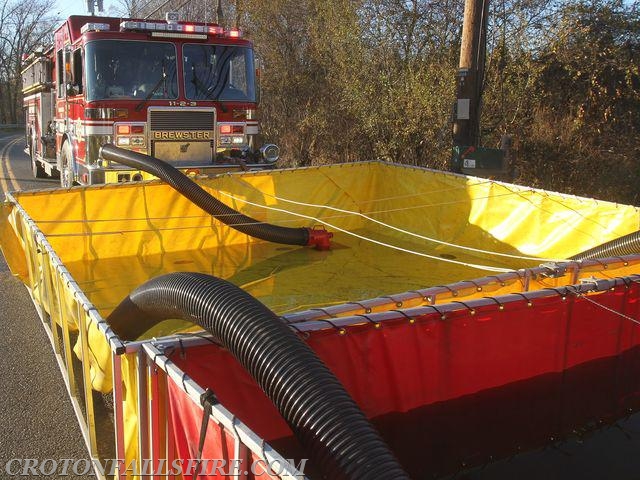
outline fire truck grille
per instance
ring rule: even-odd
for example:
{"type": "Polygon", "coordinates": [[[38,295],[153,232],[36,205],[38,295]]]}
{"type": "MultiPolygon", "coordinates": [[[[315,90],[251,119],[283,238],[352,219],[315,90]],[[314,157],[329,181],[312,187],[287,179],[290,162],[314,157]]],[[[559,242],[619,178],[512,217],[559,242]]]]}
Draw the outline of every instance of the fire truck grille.
{"type": "Polygon", "coordinates": [[[151,131],[195,131],[199,130],[208,131],[213,131],[215,123],[215,111],[189,110],[152,110],[149,112],[150,118],[149,126],[151,131]]]}

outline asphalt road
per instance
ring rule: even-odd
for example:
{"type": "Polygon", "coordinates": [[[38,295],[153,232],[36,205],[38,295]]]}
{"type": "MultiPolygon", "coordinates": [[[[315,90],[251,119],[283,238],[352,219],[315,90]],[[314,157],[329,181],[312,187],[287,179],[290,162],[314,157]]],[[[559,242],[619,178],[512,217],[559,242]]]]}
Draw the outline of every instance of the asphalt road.
{"type": "MultiPolygon", "coordinates": [[[[21,478],[9,476],[9,472],[20,472],[27,464],[23,459],[89,459],[86,448],[49,340],[23,284],[10,273],[2,255],[0,257],[0,478],[21,478]]],[[[58,180],[36,180],[32,178],[30,163],[23,151],[24,144],[22,134],[0,132],[0,184],[2,200],[6,191],[56,187],[58,180]]],[[[46,478],[87,478],[73,474],[70,469],[67,476],[46,476],[46,478]]],[[[45,474],[52,464],[44,467],[45,474]]]]}

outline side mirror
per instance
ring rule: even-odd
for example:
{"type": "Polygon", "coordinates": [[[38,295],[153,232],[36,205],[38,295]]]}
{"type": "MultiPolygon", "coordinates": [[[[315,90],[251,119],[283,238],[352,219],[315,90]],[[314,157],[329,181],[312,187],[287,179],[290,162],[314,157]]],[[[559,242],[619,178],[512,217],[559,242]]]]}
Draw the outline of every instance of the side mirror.
{"type": "Polygon", "coordinates": [[[66,83],[66,88],[67,96],[74,96],[79,95],[80,91],[80,87],[78,85],[74,85],[70,83],[66,83]]]}

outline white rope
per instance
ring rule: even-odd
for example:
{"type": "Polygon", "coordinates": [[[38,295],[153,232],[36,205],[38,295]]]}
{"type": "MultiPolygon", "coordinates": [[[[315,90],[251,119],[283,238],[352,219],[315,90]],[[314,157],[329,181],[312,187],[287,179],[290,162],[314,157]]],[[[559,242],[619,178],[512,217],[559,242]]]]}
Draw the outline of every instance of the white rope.
{"type": "Polygon", "coordinates": [[[470,183],[458,186],[452,186],[448,188],[444,188],[440,189],[432,190],[428,192],[421,192],[417,193],[393,196],[385,197],[381,197],[369,200],[364,200],[360,203],[366,204],[382,202],[386,202],[390,200],[413,198],[414,197],[429,195],[433,195],[434,193],[451,192],[457,190],[466,190],[467,188],[485,184],[490,183],[494,183],[490,180],[485,180],[474,183],[470,183]]]}
{"type": "MultiPolygon", "coordinates": [[[[587,216],[582,213],[578,210],[566,204],[549,193],[545,191],[545,197],[554,202],[560,205],[566,209],[571,211],[584,220],[593,223],[598,226],[606,230],[610,229],[610,225],[605,224],[597,220],[587,216]]],[[[618,236],[624,235],[626,233],[620,233],[616,230],[614,233],[618,236]]],[[[615,212],[615,209],[611,209],[605,212],[615,212]]],[[[574,197],[579,201],[582,201],[578,197],[574,197]]],[[[593,199],[595,203],[598,200],[593,199]]],[[[617,203],[616,206],[617,209],[617,203]]]]}
{"type": "Polygon", "coordinates": [[[634,318],[613,309],[597,302],[590,298],[586,295],[577,291],[567,288],[569,292],[583,299],[604,310],[617,315],[638,325],[640,325],[640,321],[634,318]]]}
{"type": "Polygon", "coordinates": [[[278,208],[254,203],[225,192],[220,191],[219,193],[234,200],[269,210],[275,211],[323,223],[327,226],[331,228],[363,240],[396,250],[436,260],[460,265],[481,270],[504,273],[513,271],[513,269],[508,269],[483,265],[475,264],[448,259],[408,249],[369,238],[341,228],[337,226],[321,220],[315,217],[294,212],[278,208]]]}
{"type": "MultiPolygon", "coordinates": [[[[610,227],[601,223],[598,221],[584,215],[573,208],[568,206],[552,197],[548,191],[540,191],[533,189],[535,190],[529,190],[525,192],[512,192],[528,202],[535,208],[550,215],[554,215],[554,212],[550,211],[535,203],[529,198],[524,197],[521,193],[533,193],[540,198],[546,198],[559,204],[566,209],[576,214],[579,218],[571,221],[574,227],[573,232],[580,233],[595,240],[601,240],[593,233],[591,233],[579,228],[575,228],[575,225],[579,223],[581,219],[595,224],[603,229],[608,230],[610,227]]],[[[505,185],[503,185],[504,188],[511,192],[513,191],[505,185]]],[[[617,237],[624,234],[616,233],[617,237]]]]}
{"type": "MultiPolygon", "coordinates": [[[[212,228],[210,224],[204,225],[194,225],[178,227],[160,227],[133,229],[127,229],[103,231],[96,231],[73,233],[46,233],[46,237],[85,237],[101,235],[118,235],[128,233],[136,233],[179,230],[187,230],[208,229],[212,228]]],[[[257,220],[254,222],[230,223],[222,222],[229,227],[234,227],[252,225],[263,225],[267,222],[257,220]]],[[[297,223],[298,219],[280,219],[277,224],[289,223],[290,224],[297,223]]],[[[72,223],[91,224],[95,221],[76,220],[67,222],[72,223]]],[[[323,219],[330,218],[344,218],[348,215],[332,215],[322,217],[323,219]]],[[[187,218],[197,218],[214,219],[210,214],[202,217],[184,217],[187,218]]],[[[237,212],[232,214],[222,214],[216,216],[218,217],[233,216],[237,216],[237,212]]],[[[174,219],[178,217],[167,217],[167,219],[174,219]]],[[[100,222],[103,220],[97,220],[94,222],[100,222]]],[[[65,221],[61,221],[58,223],[65,223],[65,221]]],[[[120,219],[124,221],[129,219],[120,219]]],[[[138,219],[142,221],[147,219],[138,219]]]]}
{"type": "MultiPolygon", "coordinates": [[[[471,202],[491,198],[495,198],[515,195],[530,203],[533,207],[550,215],[555,213],[544,208],[524,195],[527,194],[540,198],[546,198],[573,212],[578,217],[607,230],[610,226],[603,224],[599,221],[586,216],[574,208],[567,205],[552,196],[549,192],[533,189],[529,189],[521,191],[514,191],[506,185],[502,184],[500,186],[508,191],[507,193],[495,194],[470,198],[462,200],[427,204],[415,205],[408,207],[379,210],[371,210],[364,213],[371,214],[388,213],[413,209],[430,208],[447,205],[452,205],[471,202]]],[[[579,228],[574,228],[575,232],[583,234],[589,238],[597,239],[594,234],[579,228]]],[[[475,186],[490,182],[479,182],[468,186],[475,186]]],[[[442,189],[433,192],[445,191],[446,192],[454,189],[442,189]]],[[[429,193],[420,193],[409,196],[427,195],[429,193]]],[[[624,235],[616,231],[618,236],[624,235]]],[[[395,197],[387,197],[391,200],[395,197]]],[[[573,198],[580,200],[578,196],[573,198]]],[[[573,222],[578,223],[579,219],[573,222]]],[[[366,204],[372,202],[362,202],[366,204]]],[[[401,196],[396,198],[402,198],[401,196]]]]}
{"type": "Polygon", "coordinates": [[[482,196],[465,198],[465,199],[446,202],[432,203],[414,205],[407,207],[386,209],[372,210],[367,211],[366,214],[371,214],[388,213],[411,210],[425,208],[429,208],[452,205],[465,204],[476,201],[507,196],[520,195],[516,192],[507,192],[509,193],[493,194],[482,196]]]}
{"type": "Polygon", "coordinates": [[[377,224],[404,234],[442,245],[451,247],[476,253],[480,253],[509,258],[534,261],[544,261],[553,262],[562,261],[559,259],[554,259],[516,255],[484,250],[466,246],[451,243],[426,236],[397,227],[378,220],[367,215],[359,212],[337,208],[327,205],[321,205],[296,201],[263,192],[253,186],[250,186],[263,195],[268,196],[279,201],[290,203],[303,206],[325,209],[360,217],[377,224]]]}

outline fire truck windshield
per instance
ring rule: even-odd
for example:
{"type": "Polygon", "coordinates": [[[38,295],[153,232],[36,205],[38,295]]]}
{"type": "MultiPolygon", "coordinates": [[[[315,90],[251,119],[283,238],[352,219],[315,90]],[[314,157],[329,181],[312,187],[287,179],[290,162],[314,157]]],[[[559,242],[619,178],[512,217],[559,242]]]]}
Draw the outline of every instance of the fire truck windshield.
{"type": "Polygon", "coordinates": [[[85,52],[86,74],[86,93],[88,101],[110,99],[174,99],[178,98],[176,48],[172,43],[116,40],[95,40],[87,44],[85,52]]]}
{"type": "Polygon", "coordinates": [[[209,100],[251,102],[256,102],[255,75],[253,53],[250,48],[226,45],[184,44],[183,49],[185,97],[189,100],[209,100]]]}

